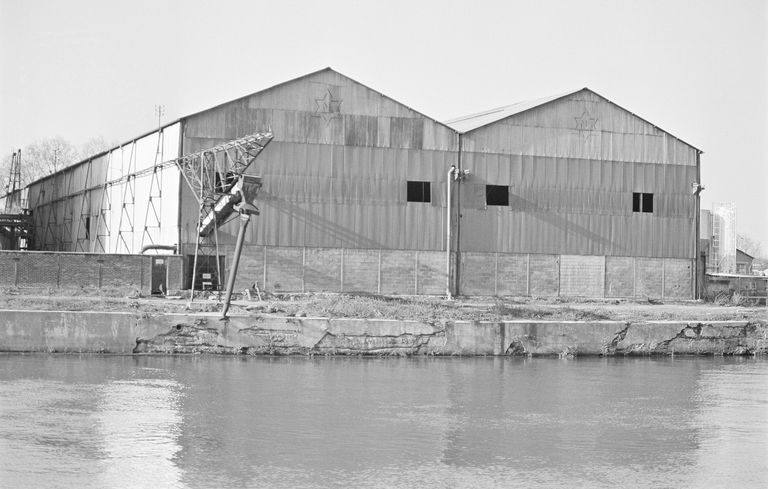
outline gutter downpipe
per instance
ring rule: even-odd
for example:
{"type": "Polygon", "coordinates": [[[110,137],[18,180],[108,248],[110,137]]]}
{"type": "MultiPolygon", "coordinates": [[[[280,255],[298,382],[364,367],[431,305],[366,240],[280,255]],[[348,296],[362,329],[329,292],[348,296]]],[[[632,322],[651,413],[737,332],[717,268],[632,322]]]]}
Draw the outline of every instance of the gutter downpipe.
{"type": "Polygon", "coordinates": [[[701,185],[700,158],[701,152],[697,150],[696,157],[697,179],[696,183],[697,187],[695,195],[696,200],[695,231],[695,254],[694,271],[695,275],[694,284],[694,299],[698,301],[701,297],[701,290],[704,284],[700,282],[700,270],[699,272],[700,263],[700,194],[703,189],[701,185]]]}
{"type": "MultiPolygon", "coordinates": [[[[186,247],[183,246],[182,235],[182,221],[184,216],[182,211],[183,193],[183,188],[185,184],[182,172],[177,170],[178,176],[177,212],[177,236],[178,254],[182,256],[182,263],[186,264],[184,253],[186,247]]],[[[184,148],[185,126],[185,119],[179,119],[179,139],[177,153],[177,158],[183,156],[184,148]]],[[[182,279],[181,283],[185,284],[186,279],[185,272],[182,272],[182,279]]],[[[178,166],[174,168],[178,170],[178,166]]]]}
{"type": "Polygon", "coordinates": [[[460,289],[460,276],[461,232],[461,181],[465,178],[466,174],[462,167],[462,156],[463,142],[462,133],[458,133],[457,138],[458,147],[457,158],[457,167],[454,173],[454,179],[457,183],[456,196],[457,218],[456,227],[456,253],[454,281],[454,296],[459,296],[461,292],[460,289]]]}
{"type": "Polygon", "coordinates": [[[460,185],[457,185],[456,199],[457,205],[457,215],[456,234],[457,238],[455,272],[454,276],[455,294],[452,293],[451,280],[451,255],[452,233],[452,181],[459,183],[470,172],[461,170],[462,146],[462,134],[457,132],[457,161],[455,165],[452,165],[447,174],[447,202],[446,245],[446,295],[448,300],[452,300],[454,296],[459,294],[459,275],[460,261],[459,257],[460,249],[460,185]]]}
{"type": "Polygon", "coordinates": [[[451,215],[451,198],[452,180],[453,176],[456,171],[456,165],[452,165],[447,173],[447,180],[446,184],[447,188],[446,237],[446,295],[448,300],[452,300],[451,281],[451,245],[452,231],[451,226],[452,222],[451,215]]]}

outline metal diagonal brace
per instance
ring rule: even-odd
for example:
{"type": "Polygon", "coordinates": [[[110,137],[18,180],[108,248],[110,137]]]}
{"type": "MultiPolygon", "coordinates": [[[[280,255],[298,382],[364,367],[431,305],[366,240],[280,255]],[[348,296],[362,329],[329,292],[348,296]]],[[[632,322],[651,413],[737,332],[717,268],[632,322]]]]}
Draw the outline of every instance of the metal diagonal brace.
{"type": "Polygon", "coordinates": [[[251,177],[242,175],[233,188],[238,193],[238,203],[233,207],[239,214],[239,229],[233,258],[232,267],[227,282],[226,293],[221,317],[222,321],[227,319],[227,314],[230,304],[233,291],[244,239],[251,216],[260,214],[258,208],[252,203],[255,199],[257,193],[261,186],[261,178],[257,177],[251,177]]]}

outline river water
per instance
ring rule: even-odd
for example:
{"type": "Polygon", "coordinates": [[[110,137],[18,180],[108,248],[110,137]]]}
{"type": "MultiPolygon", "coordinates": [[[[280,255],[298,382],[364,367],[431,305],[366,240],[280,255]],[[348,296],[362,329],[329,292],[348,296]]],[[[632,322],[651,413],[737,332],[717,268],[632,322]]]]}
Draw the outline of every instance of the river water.
{"type": "Polygon", "coordinates": [[[122,488],[319,487],[768,487],[768,358],[621,358],[597,359],[208,357],[0,355],[0,487],[122,488]]]}

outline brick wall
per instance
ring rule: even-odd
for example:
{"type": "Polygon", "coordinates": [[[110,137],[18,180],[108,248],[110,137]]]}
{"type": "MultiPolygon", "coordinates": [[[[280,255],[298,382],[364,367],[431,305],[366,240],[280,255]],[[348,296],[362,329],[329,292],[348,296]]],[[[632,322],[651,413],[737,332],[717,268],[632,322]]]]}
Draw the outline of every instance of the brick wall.
{"type": "Polygon", "coordinates": [[[692,292],[693,268],[693,264],[691,260],[679,259],[664,259],[664,283],[663,290],[665,298],[690,298],[692,292]]]}
{"type": "MultiPolygon", "coordinates": [[[[137,289],[144,293],[150,293],[151,267],[151,255],[124,255],[85,253],[0,251],[0,285],[6,286],[59,288],[64,287],[84,287],[91,288],[112,287],[137,289]]],[[[179,290],[182,286],[182,256],[167,256],[167,282],[168,290],[179,290]]]]}
{"type": "Polygon", "coordinates": [[[635,295],[642,297],[662,297],[663,289],[663,260],[654,258],[635,258],[635,295]]]}
{"type": "MultiPolygon", "coordinates": [[[[693,260],[563,255],[484,253],[462,253],[460,294],[483,296],[527,296],[646,297],[690,300],[692,292],[693,260]]],[[[240,291],[256,282],[262,290],[273,292],[335,292],[443,295],[446,287],[445,253],[432,251],[246,246],[243,250],[235,288],[240,291]]],[[[131,287],[149,294],[151,275],[151,256],[78,253],[0,251],[0,286],[39,287],[131,287]]],[[[184,268],[181,256],[166,256],[168,290],[182,289],[184,268]]],[[[227,272],[231,264],[232,247],[222,247],[227,272]]]]}
{"type": "Polygon", "coordinates": [[[693,260],[573,255],[521,254],[466,252],[462,254],[460,294],[465,295],[490,296],[545,296],[612,297],[643,297],[675,299],[692,299],[693,260]]]}
{"type": "Polygon", "coordinates": [[[617,257],[609,256],[605,258],[605,297],[633,297],[635,293],[634,289],[635,277],[634,267],[635,259],[631,257],[617,257]]]}
{"type": "MultiPolygon", "coordinates": [[[[293,247],[247,246],[243,247],[234,290],[242,290],[256,283],[260,289],[270,292],[337,292],[412,295],[416,294],[435,295],[444,294],[446,285],[444,252],[427,251],[293,247]]],[[[233,247],[220,247],[220,253],[225,256],[226,274],[230,272],[233,247]]]]}
{"type": "Polygon", "coordinates": [[[344,263],[343,272],[343,290],[351,292],[359,292],[375,294],[378,293],[378,283],[379,253],[372,253],[368,250],[350,249],[343,250],[343,259],[344,263]]]}
{"type": "Polygon", "coordinates": [[[604,256],[561,255],[560,260],[560,283],[559,295],[570,296],[600,297],[604,294],[605,284],[605,275],[606,261],[604,256]]]}
{"type": "Polygon", "coordinates": [[[529,257],[529,295],[536,296],[554,296],[558,295],[559,281],[559,255],[553,255],[531,254],[529,257]]]}
{"type": "Polygon", "coordinates": [[[415,270],[416,262],[416,251],[403,251],[381,250],[380,281],[380,289],[382,294],[411,294],[415,292],[416,282],[415,270]]]}

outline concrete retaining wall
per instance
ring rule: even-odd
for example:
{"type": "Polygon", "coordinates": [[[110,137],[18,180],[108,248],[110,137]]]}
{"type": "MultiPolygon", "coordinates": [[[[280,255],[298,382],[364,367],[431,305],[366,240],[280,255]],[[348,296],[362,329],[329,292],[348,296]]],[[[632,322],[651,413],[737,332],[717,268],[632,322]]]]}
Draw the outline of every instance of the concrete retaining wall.
{"type": "MultiPolygon", "coordinates": [[[[445,264],[445,252],[435,251],[292,247],[248,245],[243,248],[235,288],[241,290],[257,283],[261,290],[278,293],[285,292],[319,292],[416,295],[439,295],[444,293],[446,285],[445,264]]],[[[233,250],[233,246],[221,246],[219,252],[227,256],[226,265],[228,274],[233,250]]]]}
{"type": "MultiPolygon", "coordinates": [[[[692,260],[568,255],[462,252],[461,257],[461,295],[478,296],[532,296],[627,297],[688,299],[692,297],[693,271],[692,260]]],[[[244,247],[236,283],[236,290],[241,290],[255,283],[263,290],[271,292],[333,292],[416,295],[440,295],[446,292],[446,260],[444,251],[390,250],[266,246],[250,245],[244,247]]],[[[220,247],[220,253],[227,256],[226,267],[230,267],[232,246],[220,247]]]]}
{"type": "Polygon", "coordinates": [[[211,314],[186,315],[172,314],[143,317],[129,313],[23,311],[0,311],[0,351],[11,352],[176,353],[371,355],[525,355],[539,356],[690,354],[768,354],[768,323],[739,321],[699,322],[656,322],[628,323],[613,321],[576,322],[572,321],[450,322],[431,324],[415,321],[270,317],[233,317],[223,322],[211,314]]]}
{"type": "Polygon", "coordinates": [[[582,297],[692,299],[693,290],[693,259],[653,258],[576,255],[519,254],[462,252],[461,293],[465,295],[489,296],[496,295],[541,296],[575,296],[582,297]]]}

